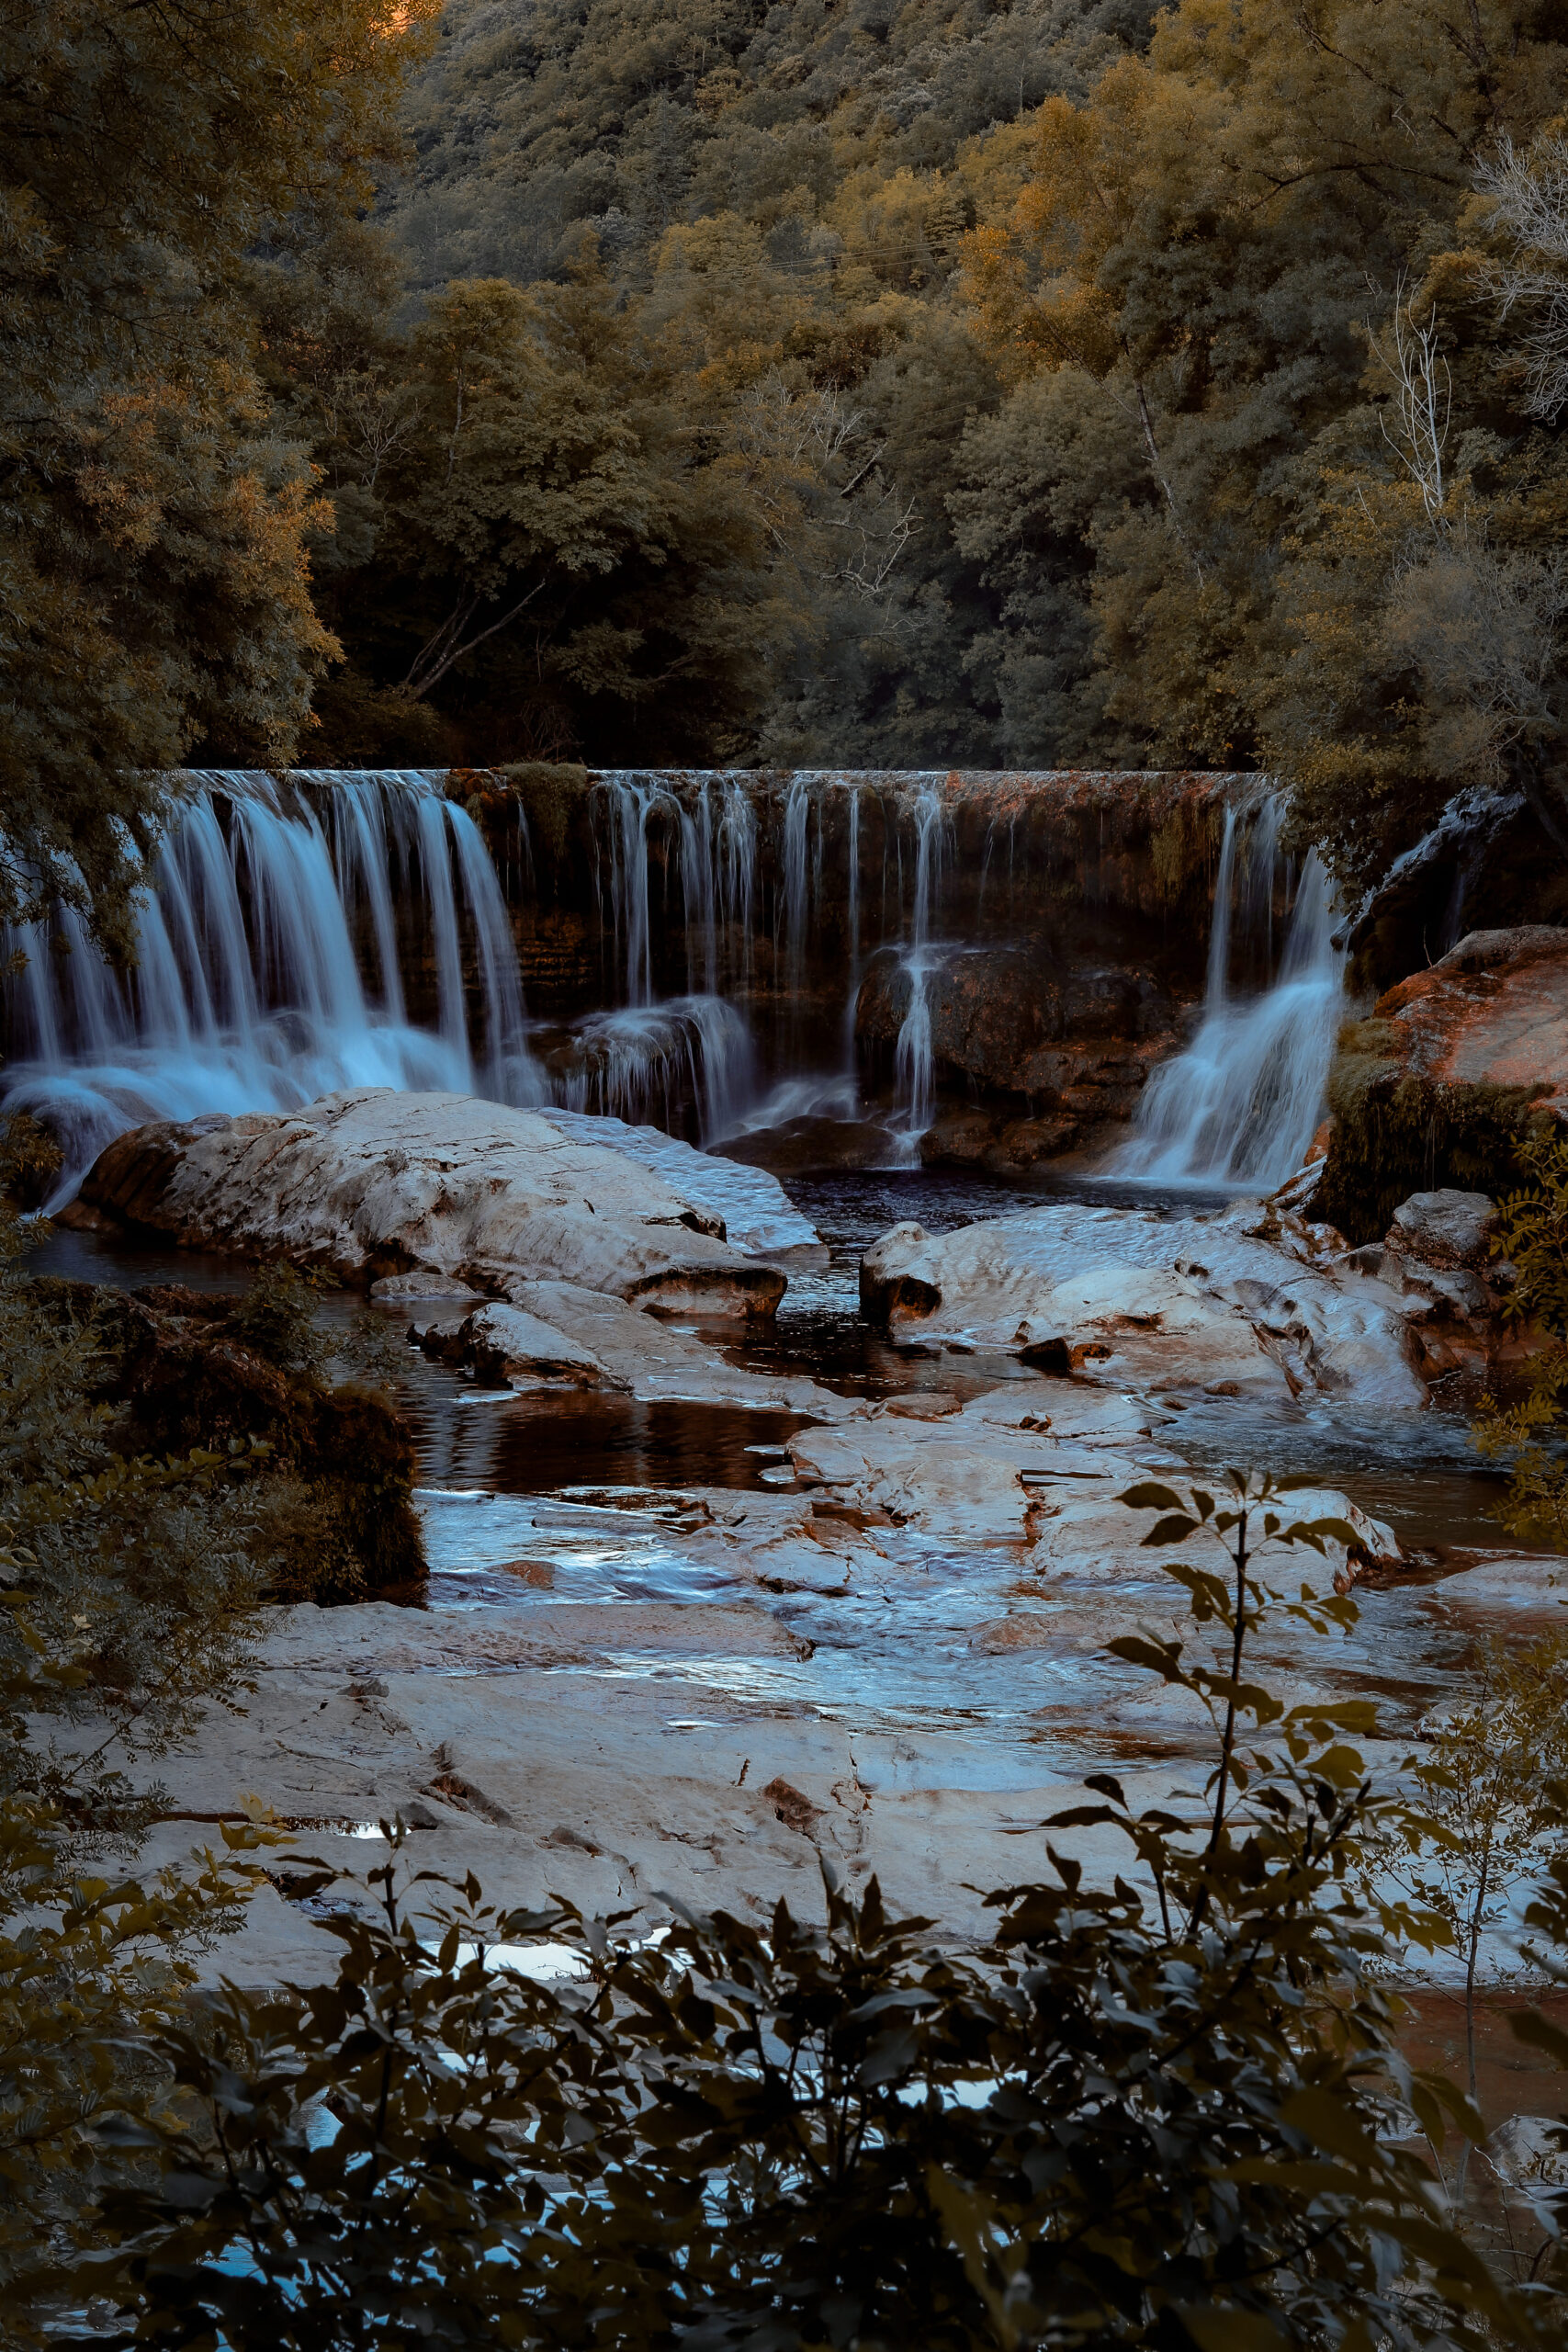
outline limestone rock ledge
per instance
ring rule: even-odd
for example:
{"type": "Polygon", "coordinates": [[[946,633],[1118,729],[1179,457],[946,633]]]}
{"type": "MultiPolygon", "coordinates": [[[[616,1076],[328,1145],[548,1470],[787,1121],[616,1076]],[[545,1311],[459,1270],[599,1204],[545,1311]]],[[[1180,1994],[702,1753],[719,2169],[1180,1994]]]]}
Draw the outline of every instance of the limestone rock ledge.
{"type": "Polygon", "coordinates": [[[293,1114],[213,1114],[185,1123],[154,1123],[116,1139],[95,1164],[81,1190],[82,1207],[98,1221],[161,1233],[186,1246],[282,1255],[364,1281],[417,1272],[460,1279],[491,1294],[529,1280],[562,1280],[660,1313],[747,1320],[772,1316],[786,1285],[784,1274],[728,1244],[721,1216],[682,1197],[660,1173],[619,1151],[565,1134],[539,1114],[451,1093],[408,1094],[377,1087],[330,1095],[293,1114]]]}

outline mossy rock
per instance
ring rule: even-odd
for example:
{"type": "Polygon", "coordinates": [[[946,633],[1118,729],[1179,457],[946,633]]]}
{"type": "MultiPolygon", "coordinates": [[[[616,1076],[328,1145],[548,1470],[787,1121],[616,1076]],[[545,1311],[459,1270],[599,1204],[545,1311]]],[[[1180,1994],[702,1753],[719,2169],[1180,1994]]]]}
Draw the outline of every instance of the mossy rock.
{"type": "Polygon", "coordinates": [[[296,1463],[323,1519],[327,1540],[311,1584],[311,1597],[322,1603],[349,1601],[417,1584],[426,1574],[422,1529],[411,1498],[419,1466],[410,1429],[393,1404],[381,1393],[354,1383],[318,1394],[308,1427],[300,1432],[296,1463]]]}
{"type": "Polygon", "coordinates": [[[511,764],[499,771],[526,816],[537,874],[541,879],[557,876],[567,863],[574,818],[585,808],[590,784],[589,771],[581,765],[536,762],[511,764]]]}
{"type": "Polygon", "coordinates": [[[1156,904],[1167,910],[1173,909],[1191,891],[1207,900],[1211,892],[1215,857],[1223,831],[1224,804],[1216,798],[1199,798],[1187,792],[1177,798],[1164,820],[1151,831],[1148,839],[1149,867],[1156,904]]]}
{"type": "Polygon", "coordinates": [[[1393,1024],[1374,1019],[1347,1025],[1327,1090],[1335,1130],[1314,1209],[1356,1244],[1382,1238],[1400,1203],[1416,1192],[1450,1188],[1500,1196],[1523,1180],[1517,1147],[1529,1128],[1539,1088],[1491,1084],[1435,1082],[1408,1071],[1393,1024]]]}
{"type": "Polygon", "coordinates": [[[392,1397],[355,1382],[329,1387],[309,1369],[280,1365],[247,1341],[241,1301],[167,1283],[135,1292],[42,1276],[28,1286],[37,1305],[60,1325],[91,1331],[97,1344],[88,1393],[118,1411],[112,1441],[130,1453],[175,1456],[198,1448],[231,1453],[231,1474],[253,1487],[272,1597],[332,1604],[415,1588],[426,1575],[421,1525],[412,1499],[418,1475],[417,1453],[410,1428],[392,1397]]]}

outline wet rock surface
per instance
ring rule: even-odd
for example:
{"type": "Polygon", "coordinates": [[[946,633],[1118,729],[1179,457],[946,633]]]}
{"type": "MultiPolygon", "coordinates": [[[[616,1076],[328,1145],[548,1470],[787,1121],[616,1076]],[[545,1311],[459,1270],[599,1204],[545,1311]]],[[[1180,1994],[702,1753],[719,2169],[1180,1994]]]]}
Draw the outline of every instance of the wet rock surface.
{"type": "Polygon", "coordinates": [[[1497,1221],[1497,1205],[1487,1194],[1452,1190],[1415,1193],[1395,1209],[1387,1241],[1389,1248],[1406,1251],[1430,1267],[1484,1272],[1490,1263],[1489,1241],[1497,1221]]]}
{"type": "Polygon", "coordinates": [[[1427,1079],[1457,1084],[1526,1088],[1534,1100],[1558,1102],[1568,1088],[1568,929],[1540,925],[1472,933],[1430,967],[1401,981],[1379,1001],[1379,1015],[1401,1023],[1409,1069],[1427,1079]]]}
{"type": "Polygon", "coordinates": [[[1426,1396],[1399,1295],[1374,1282],[1341,1274],[1325,1233],[1250,1202],[1222,1220],[1185,1221],[1115,1212],[1067,1223],[1052,1208],[974,1226],[934,1241],[915,1223],[897,1227],[868,1251],[861,1272],[863,1309],[904,1343],[953,1351],[990,1348],[1059,1374],[1089,1370],[1100,1379],[1280,1397],[1348,1391],[1401,1410],[1419,1408],[1426,1396]]]}
{"type": "MultiPolygon", "coordinates": [[[[952,1226],[910,1216],[799,1283],[801,1317],[861,1261],[893,1387],[795,1378],[708,1323],[682,1324],[584,1283],[513,1278],[502,1300],[387,1298],[389,1322],[416,1327],[443,1382],[452,1355],[475,1374],[460,1461],[419,1500],[432,1570],[426,1608],[284,1609],[268,1621],[257,1691],[243,1719],[210,1718],[195,1750],[169,1761],[170,1809],[149,1856],[185,1850],[181,1815],[225,1812],[259,1789],[310,1850],[353,1864],[378,1860],[377,1819],[401,1811],[414,1860],[476,1872],[498,1900],[536,1902],[552,1891],[659,1924],[677,1901],[765,1919],[780,1894],[806,1911],[820,1905],[818,1860],[966,1935],[984,1923],[977,1894],[1030,1866],[1018,1839],[1084,1771],[1110,1766],[1146,1802],[1186,1783],[1210,1734],[1187,1702],[1108,1656],[1109,1639],[1141,1626],[1191,1638],[1126,1488],[1154,1476],[1181,1486],[1205,1461],[1280,1459],[1299,1418],[1359,1397],[1387,1429],[1423,1420],[1422,1307],[1327,1230],[1258,1202],[1179,1216],[1055,1196],[1017,1215],[952,1226]],[[595,1478],[540,1464],[530,1492],[500,1492],[481,1430],[495,1413],[538,1448],[559,1418],[724,1408],[761,1465],[743,1489],[643,1467],[595,1478]],[[590,1356],[604,1384],[578,1385],[590,1356]]],[[[1422,1555],[1351,1479],[1327,1475],[1291,1498],[1291,1510],[1344,1523],[1324,1549],[1272,1553],[1259,1571],[1283,1593],[1358,1590],[1364,1622],[1351,1640],[1271,1633],[1258,1664],[1282,1698],[1382,1691],[1397,1743],[1499,1611],[1532,1623],[1551,1606],[1551,1566],[1509,1554],[1422,1555]]],[[[256,1975],[321,1964],[322,1928],[280,1885],[213,1965],[256,1975]]],[[[853,1179],[877,1204],[931,1179],[853,1179]]]]}
{"type": "Polygon", "coordinates": [[[120,1136],[96,1161],[81,1189],[84,1210],[190,1245],[279,1254],[364,1279],[411,1271],[457,1277],[492,1293],[512,1280],[543,1277],[580,1282],[663,1311],[743,1318],[772,1314],[784,1290],[784,1276],[727,1243],[717,1210],[676,1193],[659,1172],[623,1152],[563,1133],[542,1116],[454,1094],[407,1094],[372,1088],[327,1097],[297,1114],[257,1114],[154,1125],[120,1136]]]}

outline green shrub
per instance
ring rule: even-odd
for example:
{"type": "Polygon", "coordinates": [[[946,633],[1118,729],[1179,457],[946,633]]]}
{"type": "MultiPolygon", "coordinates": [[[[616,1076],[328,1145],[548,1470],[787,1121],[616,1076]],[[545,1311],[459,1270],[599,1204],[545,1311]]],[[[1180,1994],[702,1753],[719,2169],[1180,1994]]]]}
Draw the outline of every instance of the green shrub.
{"type": "Polygon", "coordinates": [[[1520,1144],[1518,1156],[1524,1169],[1537,1180],[1504,1196],[1491,1242],[1494,1254],[1512,1264],[1516,1281],[1504,1304],[1512,1321],[1541,1335],[1526,1363],[1524,1394],[1509,1404],[1485,1395],[1472,1435],[1482,1454],[1509,1465],[1509,1487],[1500,1515],[1509,1533],[1521,1542],[1568,1552],[1568,1467],[1562,1459],[1562,1442],[1568,1431],[1568,1140],[1560,1130],[1542,1128],[1520,1144]]]}
{"type": "Polygon", "coordinates": [[[95,1394],[103,1363],[97,1335],[41,1299],[25,1277],[28,1231],[0,1214],[0,2276],[13,2328],[27,2283],[86,2226],[98,2128],[109,2113],[135,2113],[163,2081],[144,2037],[175,2022],[193,1953],[232,1923],[245,1876],[209,1858],[185,1877],[164,1872],[148,1884],[122,1878],[123,1864],[165,1802],[138,1773],[184,1737],[209,1705],[237,1706],[249,1679],[248,1643],[257,1595],[251,1481],[234,1475],[250,1455],[201,1448],[161,1459],[123,1451],[121,1416],[95,1394]]]}
{"type": "Polygon", "coordinates": [[[32,1303],[61,1329],[91,1335],[90,1392],[109,1411],[113,1443],[120,1453],[181,1453],[194,1447],[227,1446],[258,1489],[251,1498],[251,1555],[266,1597],[335,1603],[419,1582],[425,1571],[422,1535],[412,1500],[418,1463],[412,1433],[384,1382],[396,1372],[383,1327],[367,1321],[330,1336],[317,1320],[321,1281],[282,1263],[261,1266],[248,1290],[238,1301],[160,1283],[131,1292],[48,1278],[29,1285],[32,1303]]]}

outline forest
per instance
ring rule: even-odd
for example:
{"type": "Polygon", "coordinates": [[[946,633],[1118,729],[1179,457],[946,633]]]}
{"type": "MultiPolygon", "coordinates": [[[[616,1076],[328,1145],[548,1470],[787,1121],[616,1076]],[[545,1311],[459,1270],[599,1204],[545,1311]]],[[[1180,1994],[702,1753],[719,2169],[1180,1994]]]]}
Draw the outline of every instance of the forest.
{"type": "MultiPolygon", "coordinates": [[[[1546,0],[1425,0],[1397,11],[1345,1],[1188,0],[1156,14],[1134,0],[757,6],[754,0],[456,0],[385,23],[346,0],[305,32],[287,108],[272,109],[262,68],[213,100],[196,49],[182,84],[111,17],[34,10],[6,39],[6,304],[5,610],[12,718],[0,763],[6,837],[110,922],[123,823],[152,819],[150,772],[188,762],[674,763],[1266,768],[1344,882],[1366,888],[1462,795],[1523,794],[1561,844],[1568,338],[1568,45],[1546,0]]],[[[222,12],[197,10],[201,40],[221,42],[222,12]]]]}
{"type": "MultiPolygon", "coordinates": [[[[1550,0],[25,0],[0,22],[0,974],[30,989],[59,1135],[17,1094],[0,1125],[0,2337],[41,2347],[378,2352],[491,2346],[719,2352],[1562,2352],[1568,2308],[1568,1646],[1560,1627],[1568,1523],[1568,958],[1546,922],[1428,947],[1407,919],[1371,1017],[1346,1023],[1352,922],[1433,835],[1523,811],[1533,915],[1568,910],[1568,20],[1550,0]],[[828,1092],[782,1063],[772,1130],[859,1128],[863,1001],[931,1080],[943,797],[970,793],[971,936],[938,943],[963,981],[994,950],[995,1151],[1045,1098],[1201,1092],[1201,1046],[1288,994],[1302,935],[1315,1049],[1289,1158],[1171,1200],[1029,1191],[1034,1159],[940,1160],[931,1084],[799,1203],[741,1130],[660,1132],[582,1073],[750,1033],[715,983],[727,927],[788,1045],[836,922],[818,923],[828,794],[830,769],[846,908],[828,1092]],[[592,1004],[529,1019],[503,876],[567,936],[573,858],[592,1004]],[[1420,1059],[1434,1000],[1475,1030],[1520,976],[1496,1059],[1461,1087],[1420,1059]],[[587,768],[735,769],[662,794],[587,768]],[[1441,1983],[1459,2056],[1432,2063],[1419,2001],[1441,1983]],[[766,892],[752,788],[779,820],[766,892]]],[[[1277,1111],[1280,1031],[1218,1124],[1277,1111]]]]}

